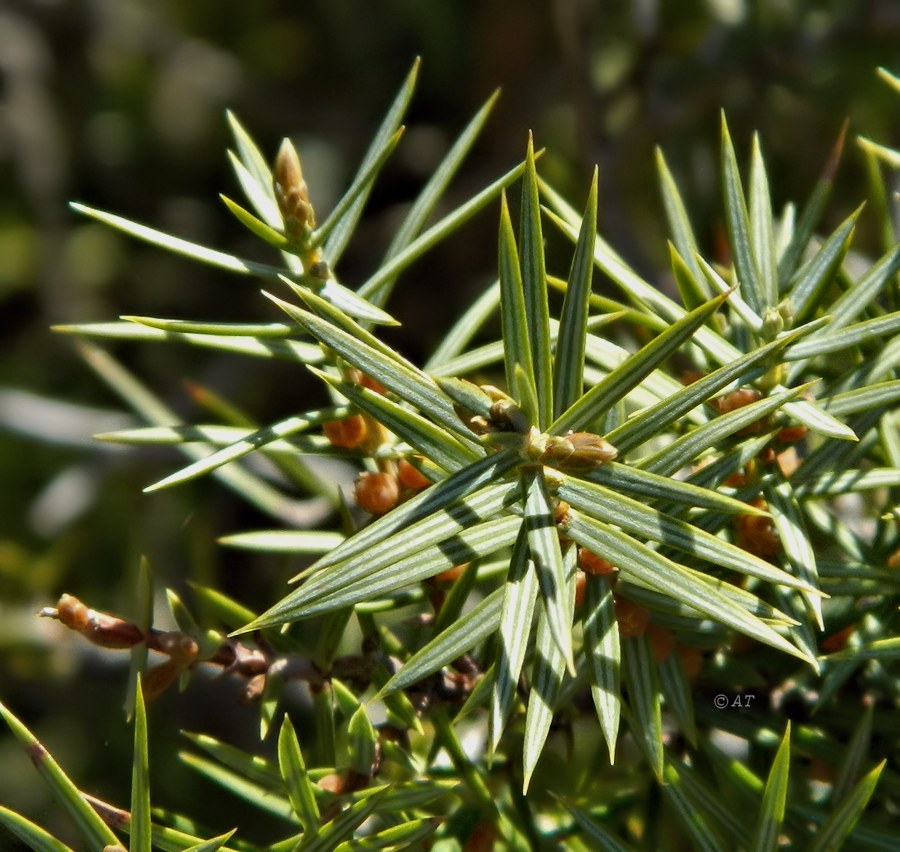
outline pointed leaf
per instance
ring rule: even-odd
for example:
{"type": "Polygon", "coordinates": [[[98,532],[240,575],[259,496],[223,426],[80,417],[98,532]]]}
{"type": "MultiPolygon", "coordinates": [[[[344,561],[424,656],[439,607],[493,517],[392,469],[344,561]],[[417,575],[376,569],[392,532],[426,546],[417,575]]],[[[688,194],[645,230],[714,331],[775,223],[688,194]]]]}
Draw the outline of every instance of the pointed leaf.
{"type": "MultiPolygon", "coordinates": [[[[154,582],[153,573],[146,558],[142,556],[139,562],[134,593],[134,609],[136,616],[134,623],[144,635],[152,627],[154,603],[154,582]]],[[[136,696],[140,689],[138,683],[147,667],[148,651],[146,642],[139,642],[130,649],[128,692],[124,704],[126,719],[130,722],[134,716],[136,696]]]]}
{"type": "Polygon", "coordinates": [[[75,824],[84,841],[91,847],[101,849],[107,845],[116,846],[120,843],[115,835],[86,801],[81,793],[43,746],[16,716],[0,702],[0,712],[13,734],[26,751],[33,764],[48,786],[56,799],[75,824]]]}
{"type": "Polygon", "coordinates": [[[394,850],[424,848],[420,842],[436,831],[437,823],[435,819],[422,818],[424,819],[410,820],[363,837],[346,841],[336,847],[335,852],[354,852],[358,850],[387,849],[394,850]]]}
{"type": "Polygon", "coordinates": [[[657,779],[662,780],[664,759],[661,707],[661,696],[653,657],[648,638],[645,634],[624,639],[621,644],[622,669],[623,679],[628,690],[629,704],[635,720],[630,726],[632,733],[641,746],[657,779]]]}
{"type": "Polygon", "coordinates": [[[834,178],[842,153],[847,127],[846,120],[832,149],[824,170],[802,212],[794,229],[790,242],[784,251],[779,261],[779,280],[783,282],[790,279],[805,252],[811,237],[815,232],[830,196],[834,178]]]}
{"type": "Polygon", "coordinates": [[[270,788],[249,780],[240,772],[224,767],[220,764],[198,755],[187,752],[179,752],[179,759],[199,773],[239,798],[266,813],[275,816],[296,827],[296,818],[290,803],[284,793],[283,784],[276,771],[278,788],[270,788]]]}
{"type": "Polygon", "coordinates": [[[501,321],[507,388],[515,388],[517,366],[522,370],[529,387],[529,396],[536,397],[534,370],[521,268],[505,193],[501,193],[501,204],[499,248],[499,261],[501,296],[501,321]]]}
{"type": "Polygon", "coordinates": [[[245,227],[262,240],[279,249],[283,249],[289,245],[289,241],[285,235],[258,218],[224,194],[220,194],[220,198],[229,210],[245,227]]]}
{"type": "Polygon", "coordinates": [[[95,209],[76,202],[71,202],[70,207],[77,212],[81,213],[136,238],[204,263],[241,274],[252,274],[264,277],[273,277],[283,272],[282,268],[248,260],[176,237],[148,226],[137,223],[120,216],[95,209]]]}
{"type": "Polygon", "coordinates": [[[258,214],[272,227],[277,227],[281,221],[272,187],[272,172],[255,142],[239,121],[234,113],[228,110],[226,117],[237,147],[237,155],[233,157],[234,162],[240,163],[246,173],[245,179],[239,172],[238,177],[249,198],[254,204],[258,214]],[[247,186],[253,186],[255,191],[251,193],[247,186]]]}
{"type": "Polygon", "coordinates": [[[887,284],[892,281],[900,267],[900,244],[884,255],[830,307],[829,312],[833,318],[828,330],[830,335],[851,324],[878,295],[887,284]]]}
{"type": "Polygon", "coordinates": [[[0,805],[0,823],[30,848],[36,852],[74,852],[71,848],[54,837],[41,827],[31,822],[20,815],[0,805]]]}
{"type": "Polygon", "coordinates": [[[859,775],[861,768],[869,753],[873,725],[874,705],[865,706],[861,720],[854,730],[853,735],[842,757],[832,791],[832,800],[837,803],[846,799],[859,775]]]}
{"type": "Polygon", "coordinates": [[[557,417],[568,408],[582,395],[585,352],[585,337],[587,332],[593,264],[592,260],[596,235],[597,215],[598,172],[595,168],[569,275],[567,287],[561,311],[554,364],[553,417],[557,417]]]}
{"type": "Polygon", "coordinates": [[[151,852],[151,824],[148,739],[146,712],[141,681],[138,677],[135,686],[134,740],[131,797],[131,819],[129,843],[129,852],[151,852]]]}
{"type": "Polygon", "coordinates": [[[435,529],[440,530],[453,515],[450,506],[493,483],[499,483],[507,472],[517,465],[519,460],[518,454],[513,451],[504,451],[486,457],[463,468],[455,474],[423,491],[347,539],[340,545],[319,560],[299,577],[366,553],[374,552],[378,545],[425,519],[433,516],[435,527],[419,527],[414,535],[424,536],[427,530],[435,529]],[[437,517],[437,514],[446,511],[447,517],[437,517]]]}
{"type": "Polygon", "coordinates": [[[296,848],[298,852],[332,852],[342,842],[350,838],[361,825],[373,814],[390,790],[389,786],[366,791],[366,796],[345,810],[324,826],[318,835],[304,839],[296,848]]]}
{"type": "MultiPolygon", "coordinates": [[[[772,518],[787,559],[798,577],[814,588],[818,588],[818,572],[816,562],[816,555],[806,528],[801,511],[789,480],[785,479],[766,490],[767,501],[772,518]]],[[[813,615],[820,630],[823,628],[821,596],[800,591],[807,607],[813,615]]]]}
{"type": "Polygon", "coordinates": [[[584,647],[594,705],[609,753],[610,763],[614,762],[621,710],[620,638],[615,613],[611,577],[588,574],[585,583],[583,610],[584,647]]]}
{"type": "Polygon", "coordinates": [[[526,330],[533,357],[534,383],[538,402],[536,424],[541,431],[545,430],[553,417],[553,386],[547,287],[540,205],[534,154],[533,141],[530,134],[525,162],[526,168],[522,184],[522,200],[519,237],[522,281],[526,321],[526,330]]]}
{"type": "Polygon", "coordinates": [[[813,664],[803,653],[742,607],[735,603],[711,583],[697,581],[703,576],[669,560],[637,541],[612,527],[578,514],[573,509],[567,516],[563,531],[578,543],[596,553],[600,553],[618,567],[624,579],[633,579],[641,584],[683,603],[718,622],[722,623],[775,648],[813,664]]]}
{"type": "Polygon", "coordinates": [[[870,642],[855,648],[850,648],[827,655],[824,659],[835,660],[891,660],[900,658],[900,637],[891,637],[870,642]]]}
{"type": "MultiPolygon", "coordinates": [[[[785,353],[785,360],[794,361],[827,355],[857,346],[872,345],[883,345],[881,338],[896,334],[900,327],[900,310],[879,317],[847,325],[837,330],[833,321],[825,331],[813,338],[796,344],[785,353]]],[[[794,372],[799,371],[795,364],[794,372]]]]}
{"type": "Polygon", "coordinates": [[[863,209],[859,207],[843,222],[808,261],[797,271],[788,284],[788,297],[795,323],[805,321],[809,314],[819,306],[825,289],[839,269],[852,241],[856,222],[863,209]]]}
{"type": "Polygon", "coordinates": [[[820,321],[797,329],[742,356],[729,365],[720,368],[687,386],[671,396],[648,408],[644,409],[608,434],[606,438],[618,449],[621,456],[640,445],[672,424],[679,418],[698,405],[708,400],[732,382],[740,379],[748,383],[776,358],[783,349],[799,339],[821,328],[825,321],[820,321]]]}
{"type": "Polygon", "coordinates": [[[54,326],[54,331],[88,337],[124,340],[163,342],[176,342],[238,354],[269,359],[275,358],[310,363],[319,363],[323,360],[321,350],[316,346],[300,341],[277,339],[284,336],[280,333],[281,324],[276,324],[277,336],[254,329],[252,336],[230,332],[227,327],[220,325],[206,334],[179,330],[179,321],[140,317],[126,317],[127,321],[54,326]]]}
{"type": "Polygon", "coordinates": [[[595,821],[585,812],[569,802],[562,799],[562,803],[575,820],[578,826],[593,840],[597,843],[597,848],[607,852],[630,852],[630,848],[615,837],[595,821]]]}
{"type": "Polygon", "coordinates": [[[380,394],[363,387],[338,380],[321,371],[310,368],[313,373],[333,387],[361,410],[371,416],[426,458],[450,472],[456,471],[482,455],[469,446],[464,445],[452,434],[415,413],[380,394]]]}
{"type": "Polygon", "coordinates": [[[677,519],[621,494],[617,494],[601,486],[566,476],[557,491],[559,497],[575,508],[599,520],[614,524],[626,532],[652,541],[656,541],[716,565],[763,579],[771,583],[786,585],[813,593],[817,592],[817,586],[796,578],[746,551],[695,526],[677,519]]]}
{"type": "MultiPolygon", "coordinates": [[[[499,95],[499,89],[488,100],[470,121],[433,173],[413,204],[401,225],[397,230],[383,259],[383,263],[387,263],[410,245],[414,239],[421,231],[425,223],[463,161],[471,149],[487,120],[499,95]]],[[[384,304],[391,290],[391,283],[386,281],[376,294],[371,297],[379,304],[384,304]]]]}
{"type": "Polygon", "coordinates": [[[488,520],[501,512],[505,505],[518,496],[518,488],[515,484],[499,482],[484,488],[445,510],[440,510],[410,525],[391,538],[389,545],[362,551],[347,559],[304,574],[305,580],[301,590],[306,601],[312,601],[349,584],[372,576],[395,563],[399,558],[425,552],[426,548],[446,542],[478,522],[488,520]]]}
{"type": "Polygon", "coordinates": [[[395,356],[391,357],[360,339],[362,335],[354,335],[310,313],[273,296],[266,294],[270,299],[310,332],[315,337],[333,349],[337,354],[404,400],[427,412],[438,423],[457,435],[471,441],[471,434],[461,422],[446,398],[429,376],[395,356]]]}
{"type": "MultiPolygon", "coordinates": [[[[526,712],[523,749],[523,794],[527,792],[532,776],[544,747],[550,728],[559,692],[566,669],[566,660],[562,652],[548,613],[545,602],[537,626],[535,646],[535,658],[531,680],[531,688],[526,712]]],[[[559,593],[568,598],[568,588],[559,593]]],[[[574,559],[570,559],[572,571],[574,576],[574,559]]],[[[568,586],[574,590],[574,583],[568,586]]],[[[570,553],[574,553],[574,548],[570,548],[570,553]]]]}
{"type": "Polygon", "coordinates": [[[552,423],[549,431],[555,434],[563,434],[568,431],[586,427],[602,412],[608,409],[617,402],[651,372],[658,367],[701,326],[719,308],[728,295],[720,295],[686,315],[625,361],[605,378],[595,385],[563,413],[552,423]]]}
{"type": "MultiPolygon", "coordinates": [[[[723,797],[723,790],[713,781],[712,785],[706,781],[709,776],[699,771],[699,767],[689,766],[667,751],[666,757],[665,780],[671,784],[676,784],[682,799],[694,813],[702,814],[708,830],[716,839],[721,838],[732,847],[736,847],[745,842],[748,832],[743,813],[736,812],[732,803],[723,797]]],[[[728,777],[729,787],[734,788],[733,780],[728,777]]]]}
{"type": "MultiPolygon", "coordinates": [[[[140,331],[130,324],[134,323],[150,328],[180,334],[212,335],[217,336],[233,336],[253,338],[271,338],[276,339],[290,337],[296,330],[286,323],[214,323],[131,315],[124,315],[119,318],[125,321],[121,326],[123,330],[140,331]]],[[[315,344],[301,344],[304,348],[297,351],[315,357],[315,344]]],[[[145,339],[171,340],[169,335],[163,336],[150,336],[145,339]]],[[[84,326],[76,326],[73,328],[90,328],[91,324],[84,326]]],[[[107,324],[112,329],[117,323],[107,324]]]]}
{"type": "Polygon", "coordinates": [[[803,399],[787,401],[784,406],[784,411],[811,430],[822,435],[840,440],[855,441],[859,440],[856,433],[848,426],[814,403],[803,399]]]}
{"type": "Polygon", "coordinates": [[[733,312],[737,314],[746,326],[759,336],[763,329],[763,319],[760,314],[743,299],[739,292],[730,292],[733,288],[721,277],[711,265],[698,255],[696,260],[705,278],[715,293],[730,293],[729,306],[733,312]]]}
{"type": "MultiPolygon", "coordinates": [[[[143,418],[157,425],[168,425],[179,422],[177,416],[108,354],[98,348],[82,342],[79,347],[79,352],[86,361],[114,391],[126,400],[143,418]]],[[[296,523],[305,513],[297,502],[285,496],[259,477],[242,468],[225,466],[214,471],[216,476],[245,499],[262,510],[288,523],[296,523]]],[[[185,444],[178,448],[193,459],[201,458],[209,452],[209,447],[185,444]]]]}
{"type": "Polygon", "coordinates": [[[675,248],[692,275],[693,280],[701,286],[702,297],[696,304],[707,301],[712,295],[705,283],[695,258],[698,252],[698,247],[686,209],[676,184],[667,165],[661,148],[657,147],[655,153],[664,208],[675,248]]]}
{"type": "Polygon", "coordinates": [[[821,402],[829,413],[839,417],[844,417],[874,408],[879,408],[887,411],[897,404],[900,399],[900,379],[872,384],[841,393],[831,395],[821,402]]]}
{"type": "Polygon", "coordinates": [[[184,852],[215,852],[225,847],[225,843],[236,833],[237,829],[232,830],[219,836],[193,845],[184,850],[184,852]]]}
{"type": "Polygon", "coordinates": [[[838,496],[848,493],[880,488],[893,488],[900,487],[900,469],[895,467],[866,470],[847,470],[840,472],[822,474],[808,479],[801,477],[796,480],[796,494],[803,497],[838,496]]]}
{"type": "Polygon", "coordinates": [[[862,815],[873,793],[887,761],[885,759],[859,781],[846,798],[839,803],[833,803],[831,813],[823,825],[819,826],[810,848],[811,852],[837,852],[862,815]]]}
{"type": "Polygon", "coordinates": [[[725,852],[729,847],[723,843],[715,826],[711,823],[710,814],[700,807],[692,795],[695,791],[684,783],[685,771],[684,767],[676,768],[672,763],[666,763],[664,770],[664,783],[662,787],[663,794],[673,806],[693,842],[693,848],[705,852],[725,852]]]}
{"type": "MultiPolygon", "coordinates": [[[[402,138],[405,129],[401,125],[377,148],[373,144],[352,183],[325,220],[313,233],[309,243],[309,250],[326,243],[339,225],[343,228],[348,227],[344,219],[350,212],[351,217],[361,209],[380,171],[402,138]]],[[[329,256],[333,264],[337,261],[329,256]]],[[[330,247],[334,249],[335,243],[330,247]]]]}
{"type": "Polygon", "coordinates": [[[784,819],[788,788],[788,778],[790,759],[790,737],[791,725],[788,721],[785,733],[775,757],[767,780],[757,823],[750,849],[754,852],[776,852],[780,846],[779,836],[784,819]]]}
{"type": "Polygon", "coordinates": [[[434,374],[451,375],[466,372],[461,370],[448,371],[443,365],[465,351],[479,330],[500,304],[500,294],[499,281],[496,281],[477,298],[443,337],[434,352],[425,365],[425,369],[434,374]]]}
{"type": "Polygon", "coordinates": [[[716,446],[725,438],[758,421],[808,390],[812,383],[794,389],[775,394],[716,417],[708,423],[677,439],[660,451],[640,460],[639,464],[644,469],[654,473],[671,475],[681,468],[694,460],[698,455],[716,446]]]}
{"type": "MultiPolygon", "coordinates": [[[[687,314],[684,308],[663,294],[660,290],[641,278],[598,236],[594,252],[594,263],[632,299],[642,307],[638,314],[649,314],[657,319],[661,317],[670,322],[676,322],[687,314]]],[[[742,354],[710,328],[699,327],[692,340],[714,360],[722,366],[729,363],[742,354]]],[[[573,242],[577,239],[578,227],[549,211],[550,217],[573,242]]],[[[554,207],[562,203],[544,184],[540,184],[543,193],[553,196],[554,207]]]]}
{"type": "Polygon", "coordinates": [[[229,161],[241,187],[250,203],[262,221],[274,230],[280,229],[283,224],[282,218],[274,195],[272,174],[258,150],[257,153],[262,161],[262,167],[268,176],[262,183],[258,180],[254,169],[249,168],[234,151],[227,151],[229,161]]]}
{"type": "Polygon", "coordinates": [[[248,632],[296,620],[376,598],[440,573],[475,558],[482,557],[512,543],[521,522],[517,517],[505,517],[474,525],[435,546],[401,559],[377,573],[347,584],[335,582],[317,593],[315,600],[307,602],[303,586],[281,600],[253,622],[241,629],[238,633],[248,632]]]}
{"type": "Polygon", "coordinates": [[[376,298],[376,294],[383,288],[392,284],[398,275],[417,259],[458,229],[463,224],[495,199],[501,192],[503,188],[508,186],[521,176],[525,167],[521,164],[508,172],[463,204],[437,222],[386,263],[359,288],[358,293],[365,298],[376,298]]]}
{"type": "Polygon", "coordinates": [[[371,776],[376,757],[376,747],[377,735],[364,705],[361,704],[353,714],[348,724],[348,738],[349,766],[352,771],[364,776],[371,776]]]}
{"type": "MultiPolygon", "coordinates": [[[[707,301],[714,294],[709,285],[711,278],[707,269],[701,268],[699,252],[692,258],[693,266],[689,266],[673,244],[668,243],[670,263],[677,288],[682,302],[688,310],[694,309],[707,301]]],[[[724,292],[729,289],[727,285],[719,291],[724,292]]]]}
{"type": "Polygon", "coordinates": [[[317,834],[320,815],[312,784],[307,771],[305,761],[292,723],[289,716],[285,714],[278,738],[278,756],[279,766],[292,806],[304,829],[305,834],[313,835],[317,834]]]}
{"type": "Polygon", "coordinates": [[[550,634],[556,643],[570,673],[574,675],[575,671],[572,646],[572,604],[566,591],[570,583],[570,573],[574,571],[574,565],[568,565],[562,553],[552,504],[542,470],[531,472],[530,479],[523,482],[525,493],[525,523],[528,535],[529,551],[535,566],[544,605],[544,612],[549,625],[550,634]]]}
{"type": "MultiPolygon", "coordinates": [[[[421,61],[416,59],[381,123],[359,168],[358,174],[364,174],[391,137],[397,130],[413,94],[421,61]]],[[[336,267],[361,215],[369,193],[365,191],[356,197],[352,206],[335,224],[324,246],[324,253],[330,266],[336,267]]]]}
{"type": "Polygon", "coordinates": [[[685,672],[680,653],[674,648],[663,660],[659,661],[657,674],[667,710],[674,718],[681,732],[693,746],[697,747],[698,735],[695,719],[693,700],[694,689],[685,672]]]}
{"type": "Polygon", "coordinates": [[[751,240],[749,216],[740,177],[737,161],[725,118],[723,113],[721,126],[722,138],[722,176],[729,243],[740,286],[740,293],[754,312],[761,317],[765,314],[766,309],[773,306],[766,300],[766,292],[763,288],[757,261],[751,240]]]}
{"type": "Polygon", "coordinates": [[[751,157],[749,204],[751,245],[760,276],[760,283],[763,305],[767,307],[774,307],[778,301],[778,281],[773,216],[768,180],[760,146],[758,134],[754,134],[751,157]]]}
{"type": "Polygon", "coordinates": [[[206,734],[193,734],[185,731],[183,735],[195,745],[239,775],[256,784],[262,789],[272,792],[283,792],[284,782],[276,765],[269,760],[249,754],[244,750],[220,741],[206,734]]]}
{"type": "Polygon", "coordinates": [[[291,436],[310,427],[311,423],[308,418],[301,416],[292,416],[279,422],[250,433],[244,438],[218,450],[145,488],[144,493],[150,493],[168,487],[186,482],[213,471],[225,464],[235,461],[256,451],[277,440],[291,436]]]}
{"type": "Polygon", "coordinates": [[[527,545],[527,530],[523,524],[514,548],[503,592],[503,602],[499,625],[500,645],[496,666],[496,675],[491,695],[490,725],[490,748],[495,750],[499,742],[511,708],[514,702],[532,630],[534,612],[539,590],[537,570],[530,557],[527,545]]]}
{"type": "Polygon", "coordinates": [[[376,699],[396,690],[404,689],[449,664],[482,642],[498,629],[503,601],[503,589],[497,589],[464,614],[412,656],[396,674],[392,676],[380,691],[376,699]]]}
{"type": "Polygon", "coordinates": [[[764,514],[760,510],[734,498],[710,489],[620,463],[616,462],[608,462],[600,467],[582,474],[580,478],[605,486],[614,491],[622,491],[631,496],[656,501],[669,501],[699,508],[713,509],[730,514],[764,514]]]}
{"type": "Polygon", "coordinates": [[[218,543],[228,546],[251,550],[256,550],[273,553],[312,554],[328,553],[342,543],[346,537],[341,533],[313,530],[260,530],[242,533],[234,533],[219,538],[218,543]]]}

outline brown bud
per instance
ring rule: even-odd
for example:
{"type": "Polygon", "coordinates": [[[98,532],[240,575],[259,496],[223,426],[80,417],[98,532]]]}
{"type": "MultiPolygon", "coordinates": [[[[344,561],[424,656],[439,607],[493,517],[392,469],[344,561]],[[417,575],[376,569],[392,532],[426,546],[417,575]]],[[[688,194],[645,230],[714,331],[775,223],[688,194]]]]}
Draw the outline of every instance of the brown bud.
{"type": "Polygon", "coordinates": [[[73,630],[80,631],[87,627],[89,620],[89,610],[80,600],[73,596],[68,594],[63,594],[60,598],[57,604],[57,617],[63,624],[73,630]]]}
{"type": "Polygon", "coordinates": [[[675,635],[673,631],[650,623],[647,632],[649,637],[652,654],[656,662],[664,662],[671,654],[675,646],[675,635]]]}
{"type": "Polygon", "coordinates": [[[167,631],[155,634],[154,649],[169,656],[172,660],[186,666],[195,659],[199,652],[199,645],[192,637],[179,631],[167,631]]]}
{"type": "Polygon", "coordinates": [[[569,516],[568,514],[572,507],[566,501],[557,499],[553,507],[554,521],[557,525],[561,525],[565,526],[569,521],[569,516]]]}
{"type": "MultiPolygon", "coordinates": [[[[132,647],[144,639],[144,635],[137,626],[125,620],[89,609],[79,599],[65,593],[60,599],[56,609],[55,616],[69,628],[77,631],[88,640],[97,646],[112,649],[123,649],[132,647]]],[[[48,615],[54,615],[52,610],[47,610],[48,615]]]]}
{"type": "Polygon", "coordinates": [[[361,373],[359,383],[361,386],[381,395],[385,395],[389,392],[382,383],[366,374],[361,373]]]}
{"type": "Polygon", "coordinates": [[[688,386],[696,382],[705,377],[707,373],[701,371],[692,370],[686,371],[681,374],[680,379],[682,385],[688,386]]]}
{"type": "Polygon", "coordinates": [[[393,509],[397,504],[400,492],[399,483],[396,477],[383,471],[372,473],[362,473],[357,479],[354,492],[357,504],[366,511],[378,516],[385,514],[393,509]]]}
{"type": "Polygon", "coordinates": [[[290,236],[298,236],[305,230],[315,228],[314,211],[309,201],[307,185],[303,177],[299,157],[290,139],[284,139],[276,158],[273,179],[274,192],[284,223],[286,232],[290,236]]]}
{"type": "Polygon", "coordinates": [[[763,395],[758,391],[751,388],[741,388],[725,395],[712,403],[721,414],[729,412],[748,405],[761,399],[763,395]]]}
{"type": "MultiPolygon", "coordinates": [[[[741,388],[713,401],[713,405],[721,415],[746,406],[763,399],[762,394],[753,388],[741,388]]],[[[761,433],[768,427],[770,418],[764,417],[740,429],[738,435],[749,435],[761,433]]]]}
{"type": "Polygon", "coordinates": [[[835,653],[844,650],[850,637],[857,629],[857,625],[853,624],[847,626],[823,640],[820,645],[820,649],[826,653],[835,653]]]}
{"type": "Polygon", "coordinates": [[[438,582],[454,582],[462,576],[468,568],[471,563],[463,563],[463,564],[455,566],[434,576],[434,580],[438,582]]]}
{"type": "Polygon", "coordinates": [[[610,562],[602,558],[586,548],[580,547],[578,551],[578,555],[577,562],[580,569],[587,574],[603,575],[612,573],[618,570],[616,566],[610,562]]]}
{"type": "MultiPolygon", "coordinates": [[[[773,522],[769,517],[757,515],[741,515],[736,519],[737,529],[736,542],[738,546],[752,554],[762,558],[768,558],[776,555],[781,550],[781,543],[773,522]]],[[[757,499],[752,503],[759,508],[766,508],[765,500],[757,499]]]]}
{"type": "Polygon", "coordinates": [[[702,668],[703,660],[702,653],[698,647],[687,645],[678,645],[677,649],[685,675],[689,681],[693,681],[699,674],[702,668]]]}
{"type": "Polygon", "coordinates": [[[564,470],[589,470],[613,459],[618,455],[615,447],[599,435],[586,432],[578,432],[560,436],[541,436],[539,447],[543,444],[543,448],[538,457],[541,463],[564,470]]]}
{"type": "Polygon", "coordinates": [[[618,624],[619,633],[622,638],[630,638],[640,636],[646,631],[650,621],[650,613],[642,607],[623,597],[616,596],[614,601],[616,620],[618,624]]]}
{"type": "Polygon", "coordinates": [[[267,674],[258,674],[250,679],[242,691],[240,698],[243,703],[253,703],[259,700],[264,693],[267,681],[267,674]]]}
{"type": "Polygon", "coordinates": [[[401,484],[408,489],[415,491],[419,491],[431,485],[431,481],[406,459],[401,459],[398,465],[398,477],[401,484]]]}
{"type": "Polygon", "coordinates": [[[323,789],[338,795],[342,795],[347,791],[348,785],[348,778],[347,773],[331,773],[320,778],[318,782],[318,786],[323,789]]]}
{"type": "Polygon", "coordinates": [[[523,411],[512,400],[501,398],[491,405],[488,418],[491,431],[512,432],[523,434],[528,432],[531,426],[523,411]]]}
{"type": "Polygon", "coordinates": [[[352,449],[358,447],[366,438],[368,431],[365,419],[362,415],[356,414],[339,420],[334,420],[323,423],[323,432],[325,436],[333,446],[339,448],[352,449]]]}
{"type": "Polygon", "coordinates": [[[777,439],[782,442],[791,444],[796,443],[804,439],[808,432],[807,427],[800,425],[795,425],[781,428],[777,434],[777,439]]]}
{"type": "Polygon", "coordinates": [[[584,598],[586,583],[586,576],[584,572],[579,572],[576,577],[575,594],[575,608],[579,608],[582,606],[584,598]]]}
{"type": "Polygon", "coordinates": [[[145,672],[142,678],[142,688],[145,699],[149,701],[156,698],[172,685],[184,669],[183,665],[173,660],[167,661],[145,672]]]}
{"type": "Polygon", "coordinates": [[[790,446],[785,450],[777,455],[776,461],[784,477],[788,477],[792,476],[800,466],[800,459],[794,446],[790,446]]]}

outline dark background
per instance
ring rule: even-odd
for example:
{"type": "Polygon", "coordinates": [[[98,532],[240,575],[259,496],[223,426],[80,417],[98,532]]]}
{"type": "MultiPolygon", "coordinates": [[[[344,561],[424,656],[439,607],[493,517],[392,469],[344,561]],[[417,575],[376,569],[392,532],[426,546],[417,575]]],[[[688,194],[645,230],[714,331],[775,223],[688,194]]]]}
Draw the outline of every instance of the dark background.
{"type": "MultiPolygon", "coordinates": [[[[230,143],[223,111],[232,107],[269,156],[287,134],[301,150],[313,200],[324,213],[346,185],[382,115],[416,55],[424,60],[404,139],[339,270],[344,284],[357,285],[376,264],[403,209],[466,121],[498,85],[504,90],[491,122],[452,189],[447,204],[460,202],[522,158],[528,129],[547,150],[540,171],[580,207],[594,162],[601,168],[601,233],[649,280],[664,280],[665,232],[652,153],[661,144],[686,198],[704,250],[715,256],[720,226],[718,170],[719,110],[724,108],[742,161],[754,129],[761,134],[775,205],[805,200],[846,117],[851,131],[827,224],[834,226],[866,197],[864,169],[853,138],[860,133],[894,146],[900,138],[900,105],[874,73],[877,65],[900,69],[900,7],[894,2],[752,0],[485,2],[236,2],[232,0],[6,1],[0,9],[0,697],[27,721],[85,790],[127,807],[132,733],[121,715],[128,655],[96,652],[33,613],[69,590],[96,607],[128,614],[139,554],[148,555],[159,583],[185,591],[187,578],[220,585],[258,609],[275,599],[294,566],[218,549],[214,536],[267,523],[210,480],[150,497],[139,490],[179,464],[174,452],[116,452],[90,445],[89,435],[118,424],[120,404],[49,325],[113,318],[123,313],[257,322],[279,319],[252,281],[229,276],[132,241],[75,215],[66,205],[73,198],[238,254],[266,257],[218,201],[218,193],[239,194],[224,153],[230,143]]],[[[205,383],[265,421],[305,408],[308,384],[298,368],[246,362],[173,347],[115,345],[112,350],[185,418],[197,417],[182,379],[205,383]]],[[[235,684],[222,683],[163,698],[152,713],[154,797],[163,806],[203,813],[219,832],[245,819],[233,800],[176,763],[177,729],[206,730],[251,747],[255,722],[234,700],[235,684]]],[[[406,326],[394,339],[413,358],[425,357],[442,331],[494,274],[496,206],[404,277],[391,308],[406,326]]],[[[66,824],[12,738],[0,732],[0,801],[63,833],[66,824]]],[[[874,227],[863,216],[859,245],[876,250],[874,227]]]]}

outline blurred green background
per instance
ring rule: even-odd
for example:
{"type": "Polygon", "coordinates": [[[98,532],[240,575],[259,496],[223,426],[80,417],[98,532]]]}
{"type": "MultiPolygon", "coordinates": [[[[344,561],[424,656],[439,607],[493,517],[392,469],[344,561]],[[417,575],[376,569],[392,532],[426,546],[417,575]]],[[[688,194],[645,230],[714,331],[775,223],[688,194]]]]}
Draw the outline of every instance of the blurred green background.
{"type": "MultiPolygon", "coordinates": [[[[339,270],[351,287],[378,261],[404,208],[468,118],[499,85],[504,90],[493,117],[446,203],[459,202],[521,158],[529,128],[548,150],[541,171],[579,206],[594,162],[601,168],[601,232],[627,259],[652,280],[664,281],[665,236],[652,150],[662,144],[707,250],[715,254],[720,223],[718,178],[719,109],[725,108],[739,152],[746,153],[752,130],[761,132],[775,204],[805,200],[846,117],[851,135],[827,224],[834,226],[866,197],[864,169],[852,139],[858,132],[895,146],[900,138],[900,109],[874,73],[877,65],[900,70],[900,6],[892,0],[707,0],[619,2],[504,0],[282,2],[218,0],[8,0],[0,5],[0,515],[0,697],[22,716],[86,790],[123,806],[128,801],[130,734],[121,712],[128,655],[98,652],[33,613],[69,590],[96,607],[128,614],[139,554],[147,554],[160,584],[184,590],[188,578],[220,585],[255,609],[272,601],[295,566],[219,549],[215,536],[266,523],[210,480],[149,497],[140,489],[179,464],[175,453],[114,450],[90,444],[90,434],[120,425],[127,414],[75,353],[71,339],[51,334],[49,325],[114,318],[124,313],[203,319],[265,321],[279,318],[251,281],[229,277],[132,241],[76,216],[66,205],[73,198],[238,254],[266,257],[218,201],[217,193],[237,194],[224,151],[230,143],[223,111],[231,107],[269,155],[288,134],[300,149],[313,201],[324,212],[346,185],[380,118],[416,55],[424,59],[407,133],[339,270]]],[[[251,747],[255,728],[252,713],[235,703],[236,685],[225,681],[162,698],[152,718],[154,791],[159,805],[203,814],[218,832],[245,818],[230,799],[176,764],[177,729],[205,730],[251,747]]],[[[187,419],[198,416],[182,381],[189,378],[235,400],[263,421],[303,408],[307,384],[300,370],[148,345],[113,348],[114,352],[187,419]]],[[[492,210],[402,280],[394,310],[406,326],[395,339],[414,357],[426,355],[442,331],[493,275],[497,217],[492,210]]],[[[9,736],[0,731],[0,801],[69,836],[63,819],[9,736]]],[[[863,218],[861,245],[877,245],[863,218]]]]}

